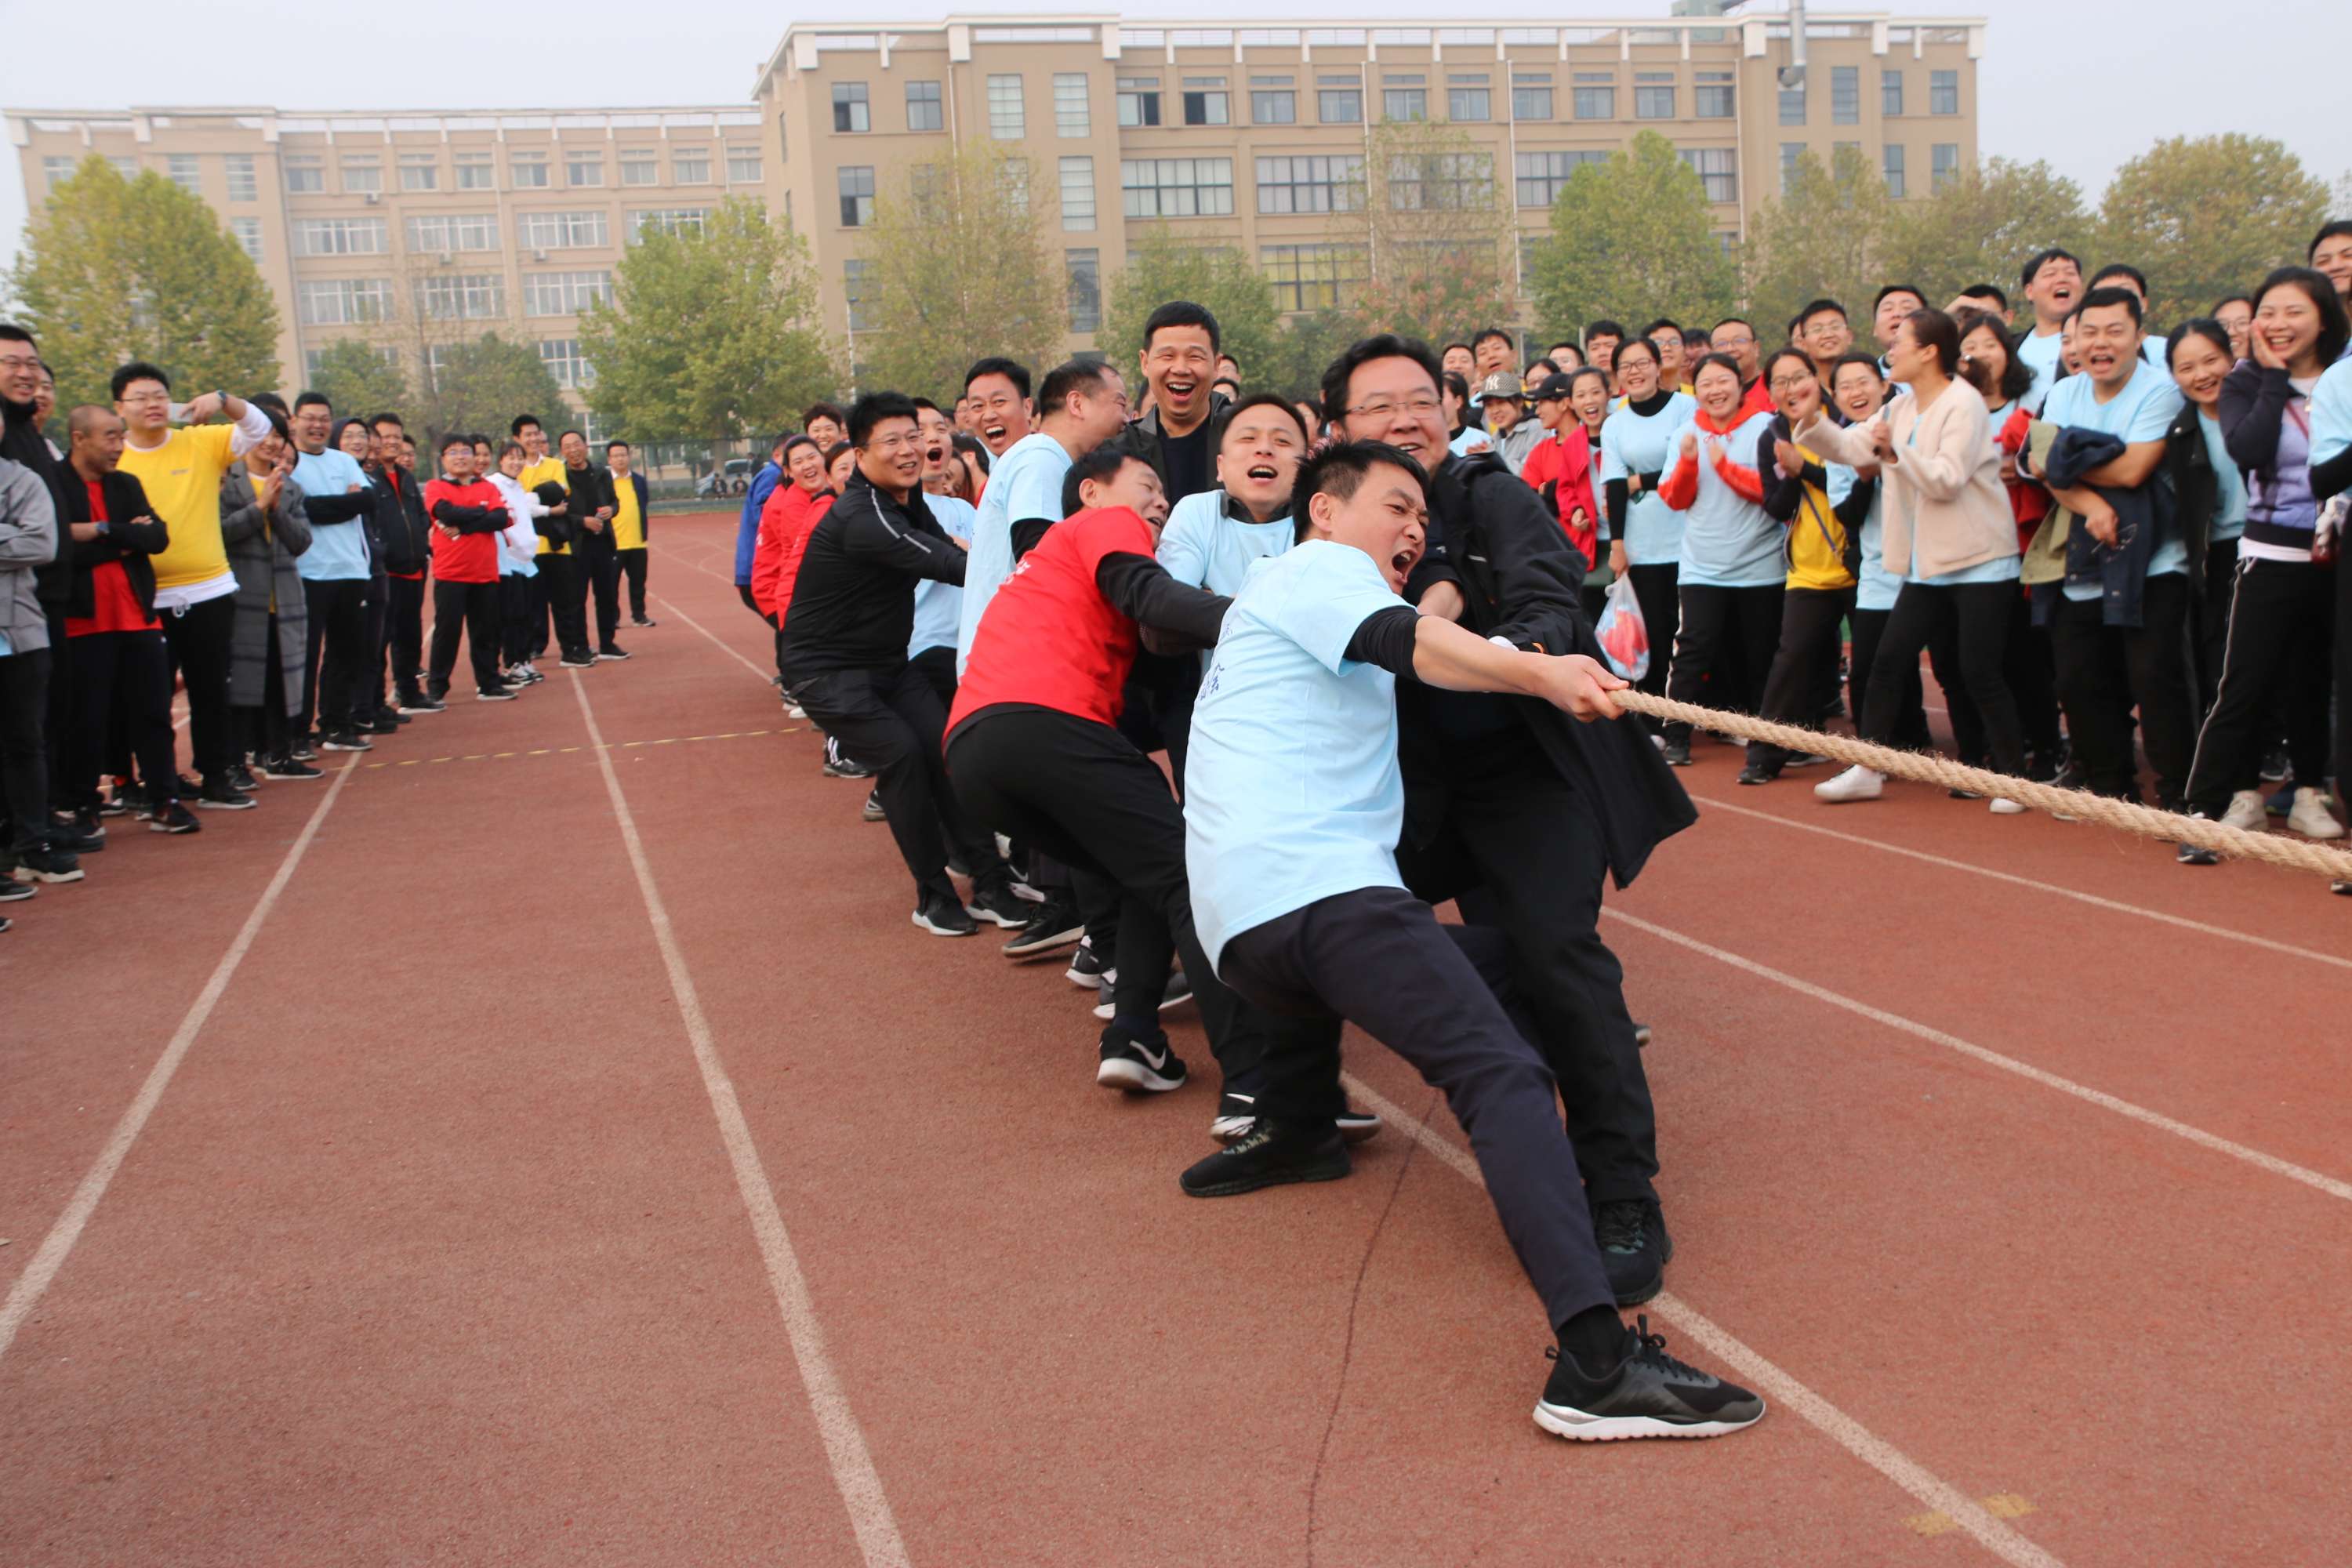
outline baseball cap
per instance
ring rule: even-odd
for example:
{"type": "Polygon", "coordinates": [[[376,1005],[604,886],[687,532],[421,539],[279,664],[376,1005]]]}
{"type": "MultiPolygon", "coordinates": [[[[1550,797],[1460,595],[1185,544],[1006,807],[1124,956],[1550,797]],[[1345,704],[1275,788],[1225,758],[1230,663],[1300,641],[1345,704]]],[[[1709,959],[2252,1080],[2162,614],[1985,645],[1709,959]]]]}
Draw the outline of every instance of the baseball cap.
{"type": "Polygon", "coordinates": [[[1480,383],[1475,395],[1481,402],[1493,398],[1520,400],[1523,396],[1522,382],[1519,376],[1508,371],[1496,371],[1480,383]]]}
{"type": "Polygon", "coordinates": [[[1570,395],[1573,379],[1566,374],[1555,373],[1547,376],[1532,393],[1532,398],[1538,401],[1550,400],[1566,400],[1570,395]]]}

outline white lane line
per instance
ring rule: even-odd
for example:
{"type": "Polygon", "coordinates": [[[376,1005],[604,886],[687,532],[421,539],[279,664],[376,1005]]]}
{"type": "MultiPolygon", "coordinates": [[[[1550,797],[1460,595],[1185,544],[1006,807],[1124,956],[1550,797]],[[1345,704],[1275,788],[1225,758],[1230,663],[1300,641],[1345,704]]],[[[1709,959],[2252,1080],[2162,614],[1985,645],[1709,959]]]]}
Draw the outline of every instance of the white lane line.
{"type": "MultiPolygon", "coordinates": [[[[1973,1498],[1942,1479],[1672,1293],[1657,1295],[1643,1310],[1667,1321],[1701,1345],[1738,1380],[1764,1394],[1769,1403],[1804,1420],[1929,1509],[1945,1515],[1992,1553],[2015,1568],[2063,1568],[2060,1560],[1990,1513],[1973,1498]]],[[[1383,1097],[1353,1074],[1342,1074],[1352,1098],[1394,1126],[1402,1129],[1462,1177],[1484,1187],[1475,1158],[1420,1119],[1383,1097]]]]}
{"type": "Polygon", "coordinates": [[[1831,1005],[1962,1055],[2311,1188],[2337,1199],[2352,1201],[2352,1184],[2218,1135],[1939,1030],[1844,995],[1802,979],[1615,910],[1603,908],[1604,917],[1831,1005]]]}
{"type": "Polygon", "coordinates": [[[2352,971],[2352,958],[2325,952],[2091,894],[2043,881],[1818,826],[1717,798],[1693,795],[1694,800],[1704,806],[1760,820],[1790,829],[1809,833],[2071,900],[2113,912],[2137,916],[2216,939],[2231,941],[2352,971]]]}
{"type": "Polygon", "coordinates": [[[791,1240],[740,1102],[722,1062],[588,698],[585,685],[573,671],[573,688],[671,987],[768,1274],[837,1489],[845,1506],[865,1561],[872,1568],[906,1568],[910,1562],[862,1432],[826,1350],[824,1334],[791,1240]]]}
{"type": "Polygon", "coordinates": [[[340,769],[242,925],[61,1214],[0,1308],[0,1358],[5,1354],[70,1253],[198,1035],[223,995],[333,805],[356,769],[356,756],[340,769]]]}
{"type": "Polygon", "coordinates": [[[698,632],[742,665],[764,683],[773,685],[772,671],[765,671],[698,621],[660,595],[648,595],[661,605],[666,614],[673,615],[698,632]]]}
{"type": "MultiPolygon", "coordinates": [[[[688,559],[667,549],[648,546],[654,553],[688,568],[727,583],[730,587],[736,585],[730,574],[719,573],[701,562],[688,559]]],[[[714,547],[713,554],[719,553],[714,547]]]]}

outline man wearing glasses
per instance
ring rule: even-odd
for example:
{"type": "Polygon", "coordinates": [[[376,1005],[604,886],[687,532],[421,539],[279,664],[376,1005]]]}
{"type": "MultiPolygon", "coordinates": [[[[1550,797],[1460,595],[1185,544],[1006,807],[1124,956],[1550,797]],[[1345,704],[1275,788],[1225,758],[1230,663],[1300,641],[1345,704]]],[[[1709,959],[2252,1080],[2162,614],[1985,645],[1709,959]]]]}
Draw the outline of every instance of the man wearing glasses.
{"type": "Polygon", "coordinates": [[[1758,338],[1752,324],[1740,318],[1728,318],[1717,323],[1709,333],[1710,352],[1726,353],[1735,361],[1743,387],[1743,402],[1738,416],[1743,420],[1758,413],[1772,413],[1774,405],[1770,392],[1763,384],[1760,373],[1758,338]]]}

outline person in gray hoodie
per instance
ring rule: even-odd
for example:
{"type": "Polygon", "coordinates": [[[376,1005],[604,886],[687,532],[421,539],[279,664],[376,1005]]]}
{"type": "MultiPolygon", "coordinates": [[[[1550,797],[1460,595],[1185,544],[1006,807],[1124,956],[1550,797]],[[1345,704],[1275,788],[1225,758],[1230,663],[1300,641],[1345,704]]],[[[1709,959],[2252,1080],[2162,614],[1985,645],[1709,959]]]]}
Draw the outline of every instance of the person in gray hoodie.
{"type": "Polygon", "coordinates": [[[292,479],[293,452],[284,417],[271,410],[271,436],[247,451],[225,475],[221,489],[222,535],[231,570],[236,579],[236,616],[231,651],[229,700],[241,748],[265,777],[284,780],[315,779],[321,773],[292,754],[291,723],[301,711],[307,647],[307,603],[295,561],[310,547],[311,532],[299,488],[292,479]]]}
{"type": "Polygon", "coordinates": [[[35,572],[56,560],[58,542],[57,510],[47,480],[23,465],[0,458],[0,795],[6,803],[13,880],[19,882],[79,880],[83,875],[75,854],[51,845],[46,723],[51,657],[47,616],[38,595],[35,572]]]}

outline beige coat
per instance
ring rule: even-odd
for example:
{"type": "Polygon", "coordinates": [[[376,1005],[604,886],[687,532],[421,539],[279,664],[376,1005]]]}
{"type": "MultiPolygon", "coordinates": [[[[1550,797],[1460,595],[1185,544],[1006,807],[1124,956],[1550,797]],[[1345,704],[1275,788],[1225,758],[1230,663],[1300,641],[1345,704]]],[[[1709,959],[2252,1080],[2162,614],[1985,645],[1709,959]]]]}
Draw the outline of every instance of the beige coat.
{"type": "Polygon", "coordinates": [[[1867,422],[1842,428],[1819,416],[1796,436],[1799,443],[1833,461],[1854,467],[1877,462],[1873,426],[1883,421],[1891,432],[1899,460],[1881,467],[1879,481],[1886,495],[1881,544],[1886,571],[1908,577],[1915,562],[1919,576],[1939,576],[2020,552],[2014,519],[2000,474],[2000,455],[1994,442],[1989,413],[1980,395],[1965,381],[1955,379],[1923,414],[1910,392],[1902,394],[1867,422]]]}

